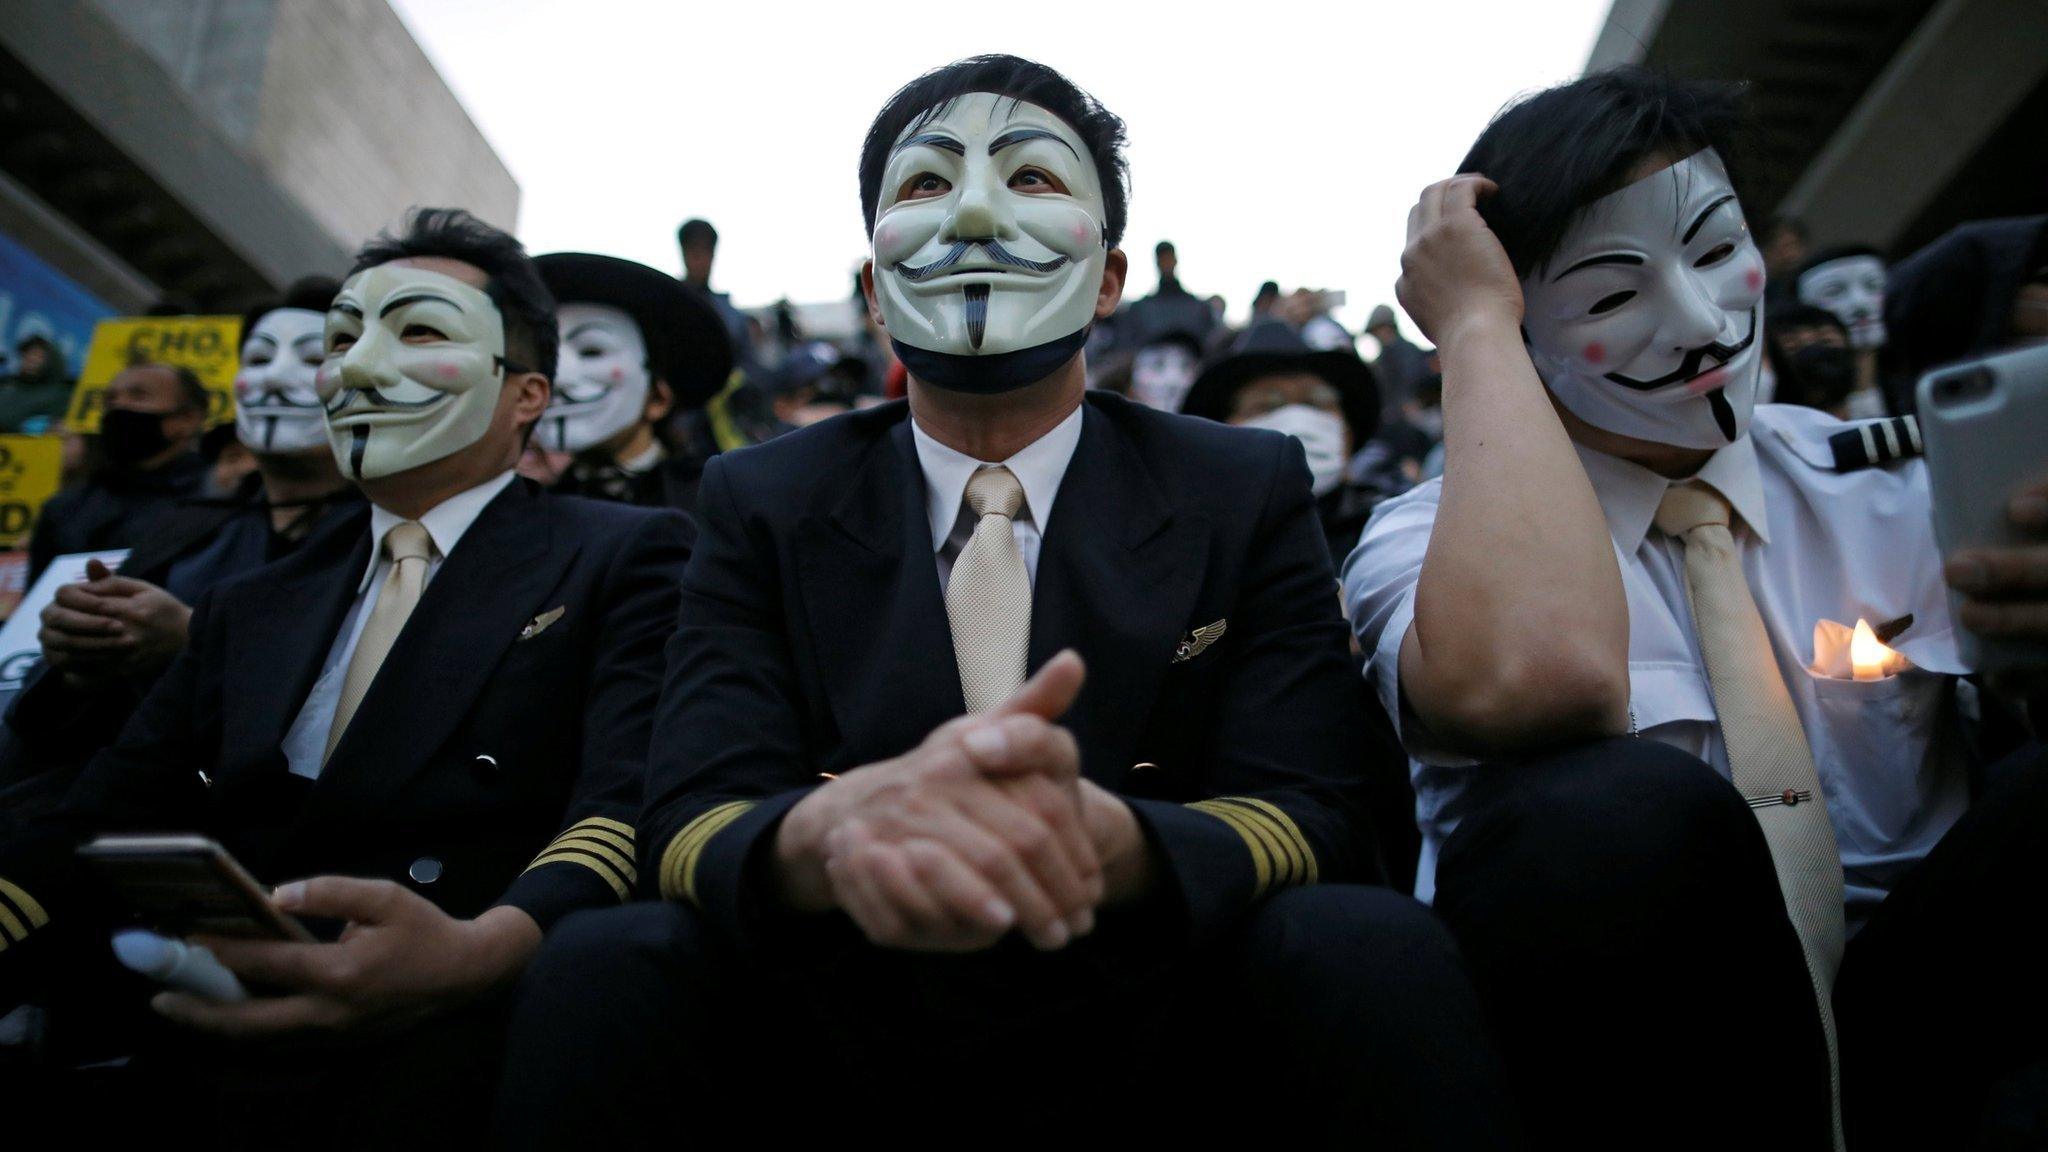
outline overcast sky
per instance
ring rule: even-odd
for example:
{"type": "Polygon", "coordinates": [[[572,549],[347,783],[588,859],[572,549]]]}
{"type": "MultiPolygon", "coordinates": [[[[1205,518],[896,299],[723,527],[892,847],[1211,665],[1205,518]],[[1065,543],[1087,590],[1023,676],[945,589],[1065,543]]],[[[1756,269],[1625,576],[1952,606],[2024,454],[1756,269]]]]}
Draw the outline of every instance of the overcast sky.
{"type": "Polygon", "coordinates": [[[722,235],[713,284],[743,306],[843,299],[866,248],[855,180],[859,145],[870,119],[893,91],[921,71],[976,52],[1010,51],[1056,66],[1128,122],[1133,191],[1124,245],[1133,267],[1128,297],[1152,291],[1151,246],[1162,237],[1177,243],[1183,283],[1198,294],[1221,293],[1240,317],[1260,281],[1347,290],[1346,320],[1355,331],[1373,303],[1391,299],[1407,210],[1425,184],[1449,174],[1487,119],[1514,95],[1572,78],[1584,64],[1610,0],[1351,0],[1331,3],[1149,4],[1047,0],[1032,4],[676,3],[648,0],[392,0],[520,185],[520,235],[535,252],[570,249],[609,253],[677,272],[676,224],[692,214],[710,218],[722,235]]]}

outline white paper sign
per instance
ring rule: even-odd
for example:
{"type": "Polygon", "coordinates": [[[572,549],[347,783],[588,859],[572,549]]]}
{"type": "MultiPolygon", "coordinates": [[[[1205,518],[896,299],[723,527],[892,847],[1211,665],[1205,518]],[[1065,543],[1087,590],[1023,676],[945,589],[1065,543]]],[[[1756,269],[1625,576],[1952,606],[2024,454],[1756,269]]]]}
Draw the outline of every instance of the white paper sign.
{"type": "Polygon", "coordinates": [[[110,568],[116,568],[130,554],[128,549],[56,556],[27,592],[16,609],[0,629],[0,691],[17,691],[40,655],[38,634],[42,610],[53,601],[59,586],[84,580],[89,560],[99,560],[110,568]]]}

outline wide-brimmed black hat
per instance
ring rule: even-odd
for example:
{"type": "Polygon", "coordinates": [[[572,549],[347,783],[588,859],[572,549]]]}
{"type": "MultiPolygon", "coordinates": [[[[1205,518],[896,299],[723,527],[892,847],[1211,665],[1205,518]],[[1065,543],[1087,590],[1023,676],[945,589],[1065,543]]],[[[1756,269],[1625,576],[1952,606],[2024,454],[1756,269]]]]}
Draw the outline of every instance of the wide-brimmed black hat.
{"type": "Polygon", "coordinates": [[[648,347],[650,372],[668,383],[677,406],[686,408],[700,406],[723,388],[733,368],[734,354],[727,331],[715,309],[674,277],[637,262],[591,253],[557,252],[534,257],[544,281],[559,303],[595,303],[619,308],[635,319],[648,347]]]}
{"type": "Polygon", "coordinates": [[[1230,420],[1235,395],[1247,383],[1268,375],[1308,372],[1328,382],[1338,393],[1344,418],[1351,432],[1354,450],[1364,445],[1376,431],[1380,410],[1379,392],[1371,368],[1353,352],[1341,349],[1316,351],[1293,328],[1280,320],[1262,320],[1254,322],[1232,345],[1228,353],[1207,366],[1191,388],[1181,408],[1182,413],[1223,422],[1230,420]]]}

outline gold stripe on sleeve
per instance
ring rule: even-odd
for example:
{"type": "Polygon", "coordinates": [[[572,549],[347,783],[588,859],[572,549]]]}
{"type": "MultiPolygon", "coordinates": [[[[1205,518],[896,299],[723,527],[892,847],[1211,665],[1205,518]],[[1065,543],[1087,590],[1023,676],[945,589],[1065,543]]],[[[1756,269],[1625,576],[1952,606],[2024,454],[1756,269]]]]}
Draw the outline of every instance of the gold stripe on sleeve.
{"type": "Polygon", "coordinates": [[[694,886],[696,864],[702,849],[717,833],[755,805],[749,801],[730,801],[707,810],[690,821],[672,838],[663,853],[660,866],[660,890],[663,898],[697,903],[694,886]]]}

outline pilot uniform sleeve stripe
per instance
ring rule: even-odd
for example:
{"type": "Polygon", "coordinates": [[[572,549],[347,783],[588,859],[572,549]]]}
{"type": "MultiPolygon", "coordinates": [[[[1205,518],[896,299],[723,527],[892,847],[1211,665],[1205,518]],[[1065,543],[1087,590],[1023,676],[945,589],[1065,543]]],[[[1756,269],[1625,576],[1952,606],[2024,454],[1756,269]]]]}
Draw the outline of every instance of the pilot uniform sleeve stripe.
{"type": "Polygon", "coordinates": [[[1255,875],[1254,895],[1263,895],[1274,886],[1274,850],[1268,846],[1263,836],[1254,829],[1249,818],[1240,810],[1211,801],[1202,801],[1189,804],[1189,808],[1203,812],[1228,824],[1247,845],[1253,860],[1255,875]]]}
{"type": "Polygon", "coordinates": [[[606,857],[602,857],[577,847],[564,847],[545,854],[529,865],[528,871],[548,864],[563,863],[580,865],[598,874],[614,891],[621,901],[628,899],[633,883],[634,875],[631,869],[621,872],[616,864],[606,857]]]}
{"type": "Polygon", "coordinates": [[[623,873],[631,873],[634,869],[634,855],[630,846],[623,849],[613,842],[582,834],[566,834],[558,839],[549,847],[549,851],[564,849],[578,849],[607,860],[623,873]]]}
{"type": "Polygon", "coordinates": [[[1229,797],[1229,801],[1255,807],[1267,814],[1297,850],[1304,865],[1302,883],[1313,884],[1318,883],[1319,871],[1318,862],[1313,849],[1295,821],[1282,809],[1265,800],[1252,797],[1229,797]]]}
{"type": "Polygon", "coordinates": [[[755,805],[750,801],[730,801],[703,812],[686,824],[670,841],[661,858],[659,889],[665,899],[681,899],[695,904],[694,879],[695,865],[703,847],[718,832],[755,805]]]}
{"type": "Polygon", "coordinates": [[[1285,826],[1274,820],[1269,813],[1237,797],[1219,797],[1214,802],[1241,812],[1257,828],[1264,834],[1271,845],[1276,859],[1284,864],[1279,880],[1280,885],[1300,884],[1308,872],[1308,858],[1306,852],[1288,833],[1285,826]]]}
{"type": "Polygon", "coordinates": [[[49,916],[41,904],[27,892],[5,878],[0,876],[0,902],[0,910],[10,903],[19,914],[18,919],[11,912],[8,917],[10,930],[14,931],[16,940],[25,937],[28,930],[46,925],[49,921],[49,916]],[[25,919],[26,927],[20,925],[25,919]]]}
{"type": "Polygon", "coordinates": [[[15,916],[6,903],[0,901],[0,948],[6,947],[9,941],[25,939],[29,930],[28,926],[15,916]]]}
{"type": "Polygon", "coordinates": [[[576,840],[607,844],[630,858],[635,853],[635,840],[630,834],[624,835],[605,829],[580,824],[572,827],[557,837],[556,844],[576,840]]]}
{"type": "Polygon", "coordinates": [[[604,829],[621,835],[630,841],[636,837],[635,829],[630,825],[614,819],[592,816],[579,821],[571,830],[582,828],[604,829]]]}

